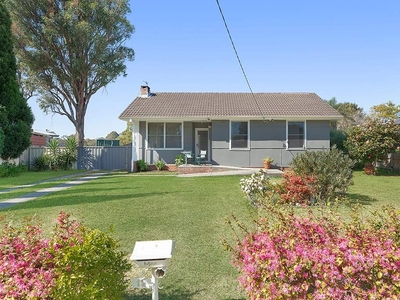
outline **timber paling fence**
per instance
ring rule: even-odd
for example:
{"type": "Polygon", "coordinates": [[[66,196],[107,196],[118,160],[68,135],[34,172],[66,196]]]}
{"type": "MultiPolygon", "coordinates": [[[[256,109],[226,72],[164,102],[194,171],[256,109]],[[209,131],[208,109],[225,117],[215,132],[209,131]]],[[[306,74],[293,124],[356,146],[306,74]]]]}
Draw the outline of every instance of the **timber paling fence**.
{"type": "MultiPolygon", "coordinates": [[[[128,171],[131,169],[132,147],[130,146],[86,146],[84,147],[78,147],[77,151],[78,157],[76,164],[76,168],[80,170],[91,170],[95,169],[104,170],[124,170],[128,171]]],[[[27,164],[30,169],[32,167],[36,158],[50,151],[50,148],[46,147],[31,146],[23,152],[19,158],[11,161],[11,162],[27,164]]],[[[60,146],[60,150],[64,149],[60,146]]]]}

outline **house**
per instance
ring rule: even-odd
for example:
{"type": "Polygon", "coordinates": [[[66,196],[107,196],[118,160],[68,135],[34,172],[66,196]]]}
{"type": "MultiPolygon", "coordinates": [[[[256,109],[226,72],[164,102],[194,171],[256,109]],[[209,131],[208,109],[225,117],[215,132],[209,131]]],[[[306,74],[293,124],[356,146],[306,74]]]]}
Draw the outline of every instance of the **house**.
{"type": "Polygon", "coordinates": [[[52,131],[46,130],[47,131],[33,130],[32,128],[30,142],[31,140],[31,146],[47,146],[47,145],[51,138],[57,137],[59,136],[52,131]]]}
{"type": "Polygon", "coordinates": [[[330,148],[330,121],[340,120],[342,116],[326,102],[314,93],[195,93],[169,92],[151,93],[150,86],[141,86],[139,96],[118,116],[122,120],[132,122],[132,154],[133,160],[142,159],[152,165],[159,160],[172,164],[178,154],[187,151],[197,155],[202,150],[206,150],[206,162],[224,166],[261,167],[263,157],[269,156],[274,158],[274,166],[287,167],[295,155],[306,150],[321,150],[330,148]]]}

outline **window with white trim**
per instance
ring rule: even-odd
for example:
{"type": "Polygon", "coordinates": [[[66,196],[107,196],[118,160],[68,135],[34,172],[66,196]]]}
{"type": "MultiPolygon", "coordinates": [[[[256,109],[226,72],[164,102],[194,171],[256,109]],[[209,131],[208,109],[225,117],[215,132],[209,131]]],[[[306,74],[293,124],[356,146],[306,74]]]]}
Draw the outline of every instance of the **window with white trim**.
{"type": "Polygon", "coordinates": [[[230,130],[231,136],[230,135],[231,144],[231,149],[245,149],[249,148],[248,146],[249,140],[248,142],[249,134],[249,126],[248,121],[243,122],[239,121],[231,121],[231,126],[230,130]]]}
{"type": "Polygon", "coordinates": [[[148,123],[148,147],[151,148],[168,148],[168,149],[172,148],[176,149],[177,148],[182,148],[182,123],[148,123]]]}
{"type": "Polygon", "coordinates": [[[301,149],[305,148],[305,122],[303,121],[297,121],[295,122],[288,122],[287,129],[287,139],[288,143],[287,148],[290,149],[297,149],[301,148],[301,149]]]}

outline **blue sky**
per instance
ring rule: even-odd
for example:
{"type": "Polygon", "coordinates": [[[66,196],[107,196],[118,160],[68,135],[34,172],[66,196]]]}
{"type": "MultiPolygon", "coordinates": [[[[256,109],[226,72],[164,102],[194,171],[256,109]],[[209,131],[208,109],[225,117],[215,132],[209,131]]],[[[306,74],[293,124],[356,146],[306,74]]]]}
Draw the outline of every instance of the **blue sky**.
{"type": "MultiPolygon", "coordinates": [[[[245,1],[229,0],[219,0],[242,63],[254,92],[314,92],[324,99],[336,97],[339,102],[354,102],[368,112],[371,106],[391,101],[400,105],[400,1],[341,1],[294,0],[280,1],[250,0],[245,1]]],[[[136,53],[135,61],[127,63],[127,77],[121,77],[93,96],[89,105],[85,123],[85,138],[105,137],[111,131],[123,132],[127,125],[117,117],[138,94],[140,86],[147,81],[153,92],[250,92],[234,53],[215,0],[145,0],[131,0],[129,19],[135,27],[135,32],[127,43],[136,53]]],[[[36,119],[33,128],[39,130],[51,129],[61,136],[75,133],[75,129],[67,118],[56,115],[44,115],[32,98],[29,102],[36,119]]]]}

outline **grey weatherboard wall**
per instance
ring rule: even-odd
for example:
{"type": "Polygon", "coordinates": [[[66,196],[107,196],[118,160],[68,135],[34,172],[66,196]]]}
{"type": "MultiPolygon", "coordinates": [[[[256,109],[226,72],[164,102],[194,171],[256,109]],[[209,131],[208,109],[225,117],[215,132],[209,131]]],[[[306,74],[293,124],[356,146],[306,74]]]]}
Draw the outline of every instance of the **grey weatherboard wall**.
{"type": "MultiPolygon", "coordinates": [[[[267,121],[257,120],[250,121],[250,149],[229,149],[229,120],[213,120],[211,123],[211,128],[209,132],[210,144],[210,156],[212,164],[243,167],[263,167],[262,159],[267,156],[274,157],[274,165],[281,167],[287,167],[295,155],[305,150],[286,150],[286,120],[280,120],[267,121]]],[[[183,122],[183,141],[184,149],[180,150],[146,149],[146,122],[142,121],[139,124],[139,133],[140,137],[139,150],[140,155],[138,159],[145,159],[148,163],[153,164],[158,160],[162,160],[169,164],[173,164],[177,155],[184,150],[194,152],[195,148],[194,136],[195,134],[195,128],[207,128],[208,123],[183,122]]],[[[307,149],[312,151],[329,149],[330,145],[330,122],[326,120],[313,120],[311,121],[306,121],[306,141],[307,149]]]]}

